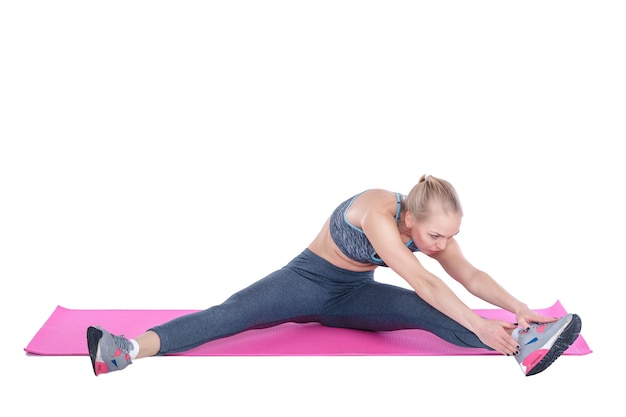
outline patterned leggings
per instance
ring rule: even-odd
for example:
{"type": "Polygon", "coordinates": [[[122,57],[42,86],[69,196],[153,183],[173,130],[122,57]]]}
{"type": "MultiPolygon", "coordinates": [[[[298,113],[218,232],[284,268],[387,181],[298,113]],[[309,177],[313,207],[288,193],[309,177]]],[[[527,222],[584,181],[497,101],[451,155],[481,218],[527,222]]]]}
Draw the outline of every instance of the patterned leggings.
{"type": "Polygon", "coordinates": [[[404,329],[424,329],[453,344],[465,347],[490,348],[481,342],[475,334],[432,307],[411,290],[375,281],[373,271],[355,272],[336,267],[307,249],[306,249],[285,266],[233,295],[221,304],[177,318],[151,329],[159,335],[161,342],[159,356],[188,350],[210,341],[239,333],[251,329],[265,328],[287,322],[318,322],[327,326],[375,331],[386,331],[404,329]]]}

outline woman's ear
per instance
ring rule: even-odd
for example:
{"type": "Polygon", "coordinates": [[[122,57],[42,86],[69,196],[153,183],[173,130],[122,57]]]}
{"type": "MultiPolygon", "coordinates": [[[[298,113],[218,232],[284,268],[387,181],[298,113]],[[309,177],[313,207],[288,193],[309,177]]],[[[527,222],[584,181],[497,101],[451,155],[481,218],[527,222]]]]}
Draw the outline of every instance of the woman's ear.
{"type": "Polygon", "coordinates": [[[415,224],[415,219],[413,215],[408,211],[405,214],[405,226],[409,229],[413,228],[415,224]]]}

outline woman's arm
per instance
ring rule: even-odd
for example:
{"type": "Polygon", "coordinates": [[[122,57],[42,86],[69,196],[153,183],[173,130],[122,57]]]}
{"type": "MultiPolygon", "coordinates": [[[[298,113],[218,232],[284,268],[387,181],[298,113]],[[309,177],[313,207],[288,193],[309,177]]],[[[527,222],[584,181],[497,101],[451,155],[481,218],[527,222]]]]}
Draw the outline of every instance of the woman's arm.
{"type": "Polygon", "coordinates": [[[462,253],[458,242],[453,238],[448,243],[445,250],[430,256],[438,261],[446,272],[453,278],[464,286],[470,293],[483,300],[491,304],[514,313],[528,307],[511,295],[490,276],[484,272],[479,270],[469,263],[462,253]]]}
{"type": "Polygon", "coordinates": [[[474,267],[463,255],[459,245],[455,239],[451,239],[444,250],[431,256],[436,259],[450,276],[463,285],[470,293],[487,302],[515,314],[520,325],[524,327],[529,327],[531,322],[549,322],[556,319],[539,315],[531,311],[526,304],[518,300],[508,292],[500,285],[488,274],[474,267]]]}
{"type": "Polygon", "coordinates": [[[460,324],[475,333],[483,342],[497,351],[507,354],[513,354],[517,349],[517,343],[503,327],[508,326],[511,330],[514,326],[505,322],[484,319],[464,304],[443,281],[425,269],[416,257],[404,244],[393,216],[390,216],[389,208],[381,204],[373,204],[366,210],[362,210],[359,223],[379,256],[386,264],[407,281],[420,297],[432,306],[460,324]]]}

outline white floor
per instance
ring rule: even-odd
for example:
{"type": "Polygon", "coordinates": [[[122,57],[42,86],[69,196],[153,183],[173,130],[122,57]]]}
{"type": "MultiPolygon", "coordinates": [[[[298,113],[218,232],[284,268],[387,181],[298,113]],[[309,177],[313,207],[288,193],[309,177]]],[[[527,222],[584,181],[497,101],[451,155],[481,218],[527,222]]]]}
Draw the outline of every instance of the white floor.
{"type": "MultiPolygon", "coordinates": [[[[624,219],[622,151],[618,147],[624,138],[624,10],[615,2],[545,2],[539,3],[449,2],[426,5],[407,2],[227,2],[203,3],[107,2],[97,6],[83,2],[4,2],[0,7],[1,86],[0,167],[0,254],[3,379],[7,384],[0,407],[33,416],[58,412],[68,415],[214,414],[227,415],[422,415],[426,413],[470,415],[581,415],[621,409],[622,346],[626,346],[620,327],[624,219]],[[583,335],[594,352],[585,356],[564,356],[543,374],[525,379],[512,357],[384,357],[152,358],[136,361],[127,371],[95,378],[87,357],[34,357],[22,350],[57,305],[72,308],[205,308],[279,267],[307,245],[336,204],[362,189],[380,187],[407,193],[423,172],[447,178],[457,186],[466,214],[459,239],[468,258],[533,308],[547,307],[557,299],[583,318],[583,335]]],[[[457,286],[436,266],[422,259],[473,308],[486,307],[457,286]]],[[[401,279],[382,269],[377,278],[404,286],[401,279]]]]}

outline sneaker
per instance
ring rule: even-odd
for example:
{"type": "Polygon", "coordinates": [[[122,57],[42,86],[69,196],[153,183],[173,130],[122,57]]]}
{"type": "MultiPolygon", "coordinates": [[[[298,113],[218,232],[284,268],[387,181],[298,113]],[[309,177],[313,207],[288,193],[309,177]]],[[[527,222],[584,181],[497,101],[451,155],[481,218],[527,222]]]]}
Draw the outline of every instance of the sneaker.
{"type": "Polygon", "coordinates": [[[515,340],[517,340],[520,346],[520,352],[516,357],[518,362],[526,376],[534,375],[543,371],[551,365],[577,338],[581,329],[581,320],[579,316],[575,314],[568,314],[555,322],[547,323],[536,323],[531,326],[529,330],[516,329],[512,335],[515,340]]]}
{"type": "Polygon", "coordinates": [[[124,336],[117,336],[110,333],[98,326],[94,328],[90,326],[87,330],[87,341],[88,349],[95,376],[101,374],[124,369],[127,366],[132,363],[130,353],[133,348],[133,344],[124,336]]]}

